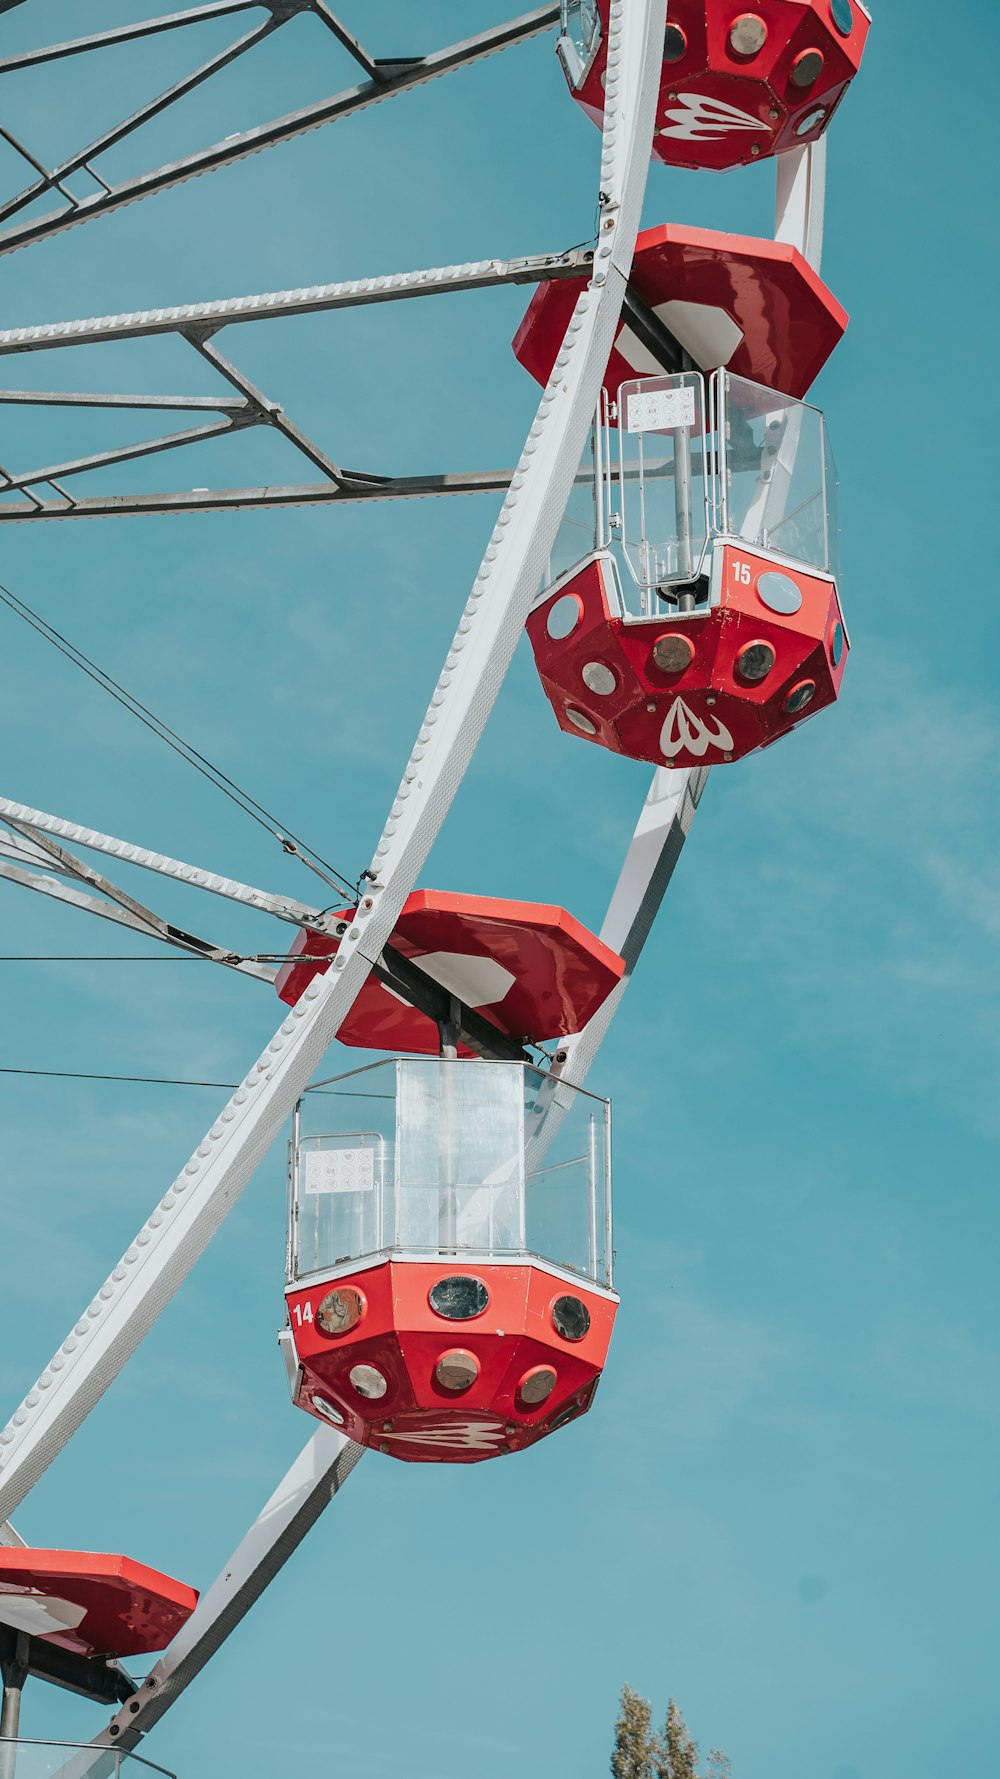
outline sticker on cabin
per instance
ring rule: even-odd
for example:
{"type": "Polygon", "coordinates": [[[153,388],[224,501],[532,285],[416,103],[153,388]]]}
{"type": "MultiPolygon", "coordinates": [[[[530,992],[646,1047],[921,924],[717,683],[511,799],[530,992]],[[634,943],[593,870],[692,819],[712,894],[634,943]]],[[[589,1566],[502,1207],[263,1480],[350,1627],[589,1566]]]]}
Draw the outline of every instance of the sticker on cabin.
{"type": "Polygon", "coordinates": [[[695,424],[695,389],[689,386],[631,393],[626,398],[626,430],[633,433],[692,428],[695,424]]]}
{"type": "Polygon", "coordinates": [[[374,1151],[369,1148],[307,1151],[303,1154],[305,1195],[340,1194],[372,1191],[374,1184],[374,1151]]]}

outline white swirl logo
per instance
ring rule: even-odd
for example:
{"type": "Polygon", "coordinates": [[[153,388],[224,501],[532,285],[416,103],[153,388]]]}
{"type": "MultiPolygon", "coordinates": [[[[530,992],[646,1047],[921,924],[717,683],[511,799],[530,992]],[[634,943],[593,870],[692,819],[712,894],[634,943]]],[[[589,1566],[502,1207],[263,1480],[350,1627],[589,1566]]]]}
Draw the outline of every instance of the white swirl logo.
{"type": "Polygon", "coordinates": [[[714,140],[731,132],[745,130],[763,130],[768,127],[759,119],[725,102],[693,93],[678,93],[678,108],[665,111],[667,126],[660,131],[661,135],[684,141],[714,140]]]}
{"type": "Polygon", "coordinates": [[[679,695],[675,700],[661,729],[660,746],[665,758],[673,759],[684,750],[700,759],[712,745],[724,753],[733,751],[735,741],[725,725],[713,716],[707,724],[689,708],[679,695]]]}
{"type": "Polygon", "coordinates": [[[394,1432],[387,1429],[382,1430],[381,1438],[395,1442],[426,1445],[443,1449],[493,1451],[505,1438],[504,1427],[495,1423],[456,1420],[437,1427],[429,1426],[420,1429],[394,1432]]]}

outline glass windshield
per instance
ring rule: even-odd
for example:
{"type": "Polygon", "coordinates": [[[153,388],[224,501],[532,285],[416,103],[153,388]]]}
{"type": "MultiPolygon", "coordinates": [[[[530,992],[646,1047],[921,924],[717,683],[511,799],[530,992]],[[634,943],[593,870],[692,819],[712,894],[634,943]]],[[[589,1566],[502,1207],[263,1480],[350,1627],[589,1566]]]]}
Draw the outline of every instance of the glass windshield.
{"type": "Polygon", "coordinates": [[[607,422],[594,420],[549,561],[548,571],[542,585],[547,588],[607,541],[607,422]]]}
{"type": "Polygon", "coordinates": [[[575,87],[581,85],[587,73],[600,37],[600,22],[596,0],[561,0],[559,53],[571,84],[575,87]]]}
{"type": "Polygon", "coordinates": [[[632,577],[644,594],[643,611],[654,609],[651,602],[658,591],[693,581],[701,572],[709,532],[704,383],[697,372],[632,380],[620,387],[618,401],[619,467],[623,554],[632,577]]]}
{"type": "Polygon", "coordinates": [[[824,571],[837,572],[836,478],[823,416],[818,409],[722,371],[716,381],[719,402],[724,408],[724,471],[720,496],[722,531],[824,571]]]}
{"type": "Polygon", "coordinates": [[[476,1255],[490,1259],[532,1254],[602,1283],[610,1283],[609,1107],[606,1102],[530,1066],[470,1060],[412,1058],[377,1064],[331,1083],[301,1102],[298,1140],[290,1154],[289,1281],[385,1253],[476,1255]]]}

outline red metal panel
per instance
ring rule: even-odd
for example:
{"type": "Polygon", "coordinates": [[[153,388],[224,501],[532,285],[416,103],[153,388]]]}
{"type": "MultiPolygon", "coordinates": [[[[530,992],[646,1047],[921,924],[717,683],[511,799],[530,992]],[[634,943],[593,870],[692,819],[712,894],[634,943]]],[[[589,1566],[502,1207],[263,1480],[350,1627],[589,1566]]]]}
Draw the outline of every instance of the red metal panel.
{"type": "Polygon", "coordinates": [[[617,1302],[580,1280],[565,1282],[529,1262],[474,1264],[458,1258],[425,1262],[386,1261],[365,1270],[287,1291],[292,1331],[304,1376],[298,1404],[319,1419],[330,1420],[313,1402],[317,1394],[343,1415],[344,1430],[352,1439],[407,1461],[469,1463],[527,1447],[589,1408],[608,1350],[617,1302]],[[490,1299],[482,1315],[456,1322],[436,1314],[428,1299],[433,1284],[453,1273],[470,1274],[486,1283],[490,1299]],[[358,1289],[366,1302],[362,1320],[344,1335],[324,1336],[316,1319],[324,1295],[332,1289],[358,1289]],[[443,1354],[458,1348],[473,1354],[480,1368],[473,1385],[459,1394],[445,1390],[435,1378],[435,1366],[443,1354]],[[591,1324],[581,1340],[569,1342],[556,1329],[551,1310],[556,1299],[569,1295],[586,1305],[591,1324]],[[386,1380],[386,1394],[374,1400],[361,1397],[351,1381],[351,1369],[359,1365],[374,1366],[386,1380]],[[543,1402],[526,1402],[518,1385],[541,1365],[556,1372],[554,1388],[543,1402]]]}
{"type": "MultiPolygon", "coordinates": [[[[669,165],[722,171],[816,140],[822,134],[861,64],[870,20],[853,0],[748,0],[742,7],[733,0],[671,0],[653,148],[654,156],[669,165]],[[739,43],[749,46],[750,53],[740,53],[739,43]]],[[[598,125],[603,121],[609,0],[599,0],[604,39],[585,80],[573,97],[598,125]]]]}
{"type": "MultiPolygon", "coordinates": [[[[485,1018],[509,1035],[533,1041],[556,1038],[581,1029],[618,982],[624,970],[623,960],[564,910],[555,906],[421,890],[408,897],[391,943],[414,960],[430,959],[428,967],[468,1002],[485,977],[487,1000],[471,1000],[485,1018]],[[470,993],[460,992],[467,981],[470,993]]],[[[344,1044],[396,1052],[438,1054],[439,1034],[430,1018],[403,1003],[374,979],[368,979],[338,1036],[344,1044]]],[[[275,983],[280,997],[293,1006],[313,976],[329,967],[324,961],[296,962],[303,953],[313,960],[337,952],[339,940],[302,931],[275,983]]],[[[341,917],[349,922],[353,916],[349,909],[341,917]]]]}
{"type": "Polygon", "coordinates": [[[847,647],[836,588],[831,579],[771,558],[755,548],[723,545],[721,603],[702,614],[679,618],[660,617],[624,623],[609,592],[603,558],[594,558],[530,616],[527,627],[544,690],[564,731],[649,763],[683,768],[738,759],[776,740],[837,697],[846,663],[847,647]],[[797,586],[803,602],[795,614],[776,614],[758,595],[759,576],[776,570],[797,586]],[[585,612],[576,630],[563,640],[549,637],[546,622],[549,608],[569,590],[581,596],[585,612]],[[675,635],[689,639],[695,652],[683,671],[669,674],[657,666],[652,650],[659,639],[675,635]],[[748,683],[735,665],[744,648],[757,640],[772,646],[775,665],[761,682],[748,683]],[[583,680],[583,668],[594,661],[609,667],[617,682],[611,695],[599,699],[583,680]],[[787,712],[784,705],[795,687],[806,680],[816,688],[800,711],[787,712]],[[736,562],[749,573],[746,584],[733,573],[736,562]],[[584,718],[593,734],[572,720],[571,710],[584,718]]]}
{"type": "Polygon", "coordinates": [[[0,1621],[15,1623],[47,1641],[80,1654],[125,1657],[164,1649],[192,1612],[198,1600],[198,1592],[168,1576],[122,1555],[0,1546],[0,1621]],[[62,1625],[59,1619],[80,1621],[62,1625]],[[47,1619],[55,1628],[45,1629],[47,1619]]]}
{"type": "MultiPolygon", "coordinates": [[[[723,312],[743,336],[725,359],[704,352],[700,368],[711,371],[724,363],[733,373],[797,398],[803,397],[843,335],[849,319],[846,312],[798,250],[788,244],[670,224],[640,233],[632,268],[632,284],[651,309],[676,301],[723,312]]],[[[552,281],[537,286],[512,346],[519,361],[541,385],[548,380],[583,280],[552,281]]],[[[612,400],[622,383],[655,368],[636,352],[625,320],[620,326],[603,384],[612,400]]],[[[683,324],[668,312],[662,320],[681,333],[683,324]]]]}

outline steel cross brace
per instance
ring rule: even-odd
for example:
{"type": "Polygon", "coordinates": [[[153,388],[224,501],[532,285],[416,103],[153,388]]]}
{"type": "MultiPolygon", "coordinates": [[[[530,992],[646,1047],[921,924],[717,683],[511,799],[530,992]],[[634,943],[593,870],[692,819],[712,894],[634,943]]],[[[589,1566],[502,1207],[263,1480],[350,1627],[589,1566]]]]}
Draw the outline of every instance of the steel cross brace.
{"type": "Polygon", "coordinates": [[[389,478],[339,467],[288,418],[281,406],[264,395],[209,341],[224,327],[240,322],[350,307],[410,297],[533,282],[587,272],[593,261],[592,250],[448,267],[120,316],[8,331],[0,336],[0,354],[170,333],[179,335],[238,391],[238,398],[103,395],[99,393],[0,391],[0,403],[162,409],[208,409],[223,414],[222,420],[12,476],[0,466],[0,494],[25,491],[26,503],[0,501],[0,520],[105,516],[111,514],[317,503],[332,498],[412,498],[424,494],[462,493],[507,488],[511,472],[488,472],[480,475],[389,478]],[[237,490],[185,490],[170,494],[75,498],[60,486],[60,478],[152,455],[255,425],[271,425],[329,479],[324,483],[237,490]],[[32,490],[45,483],[57,491],[59,501],[44,500],[32,490]]]}
{"type": "Polygon", "coordinates": [[[210,1587],[202,1594],[193,1613],[151,1672],[88,1749],[72,1754],[52,1779],[109,1779],[118,1773],[122,1752],[134,1750],[231,1634],[339,1492],[365,1452],[363,1448],[332,1428],[318,1427],[210,1587]]]}
{"type": "Polygon", "coordinates": [[[43,878],[34,880],[32,873],[0,864],[0,876],[66,901],[71,901],[86,911],[123,922],[149,937],[243,974],[273,983],[276,972],[272,967],[246,958],[239,953],[203,940],[164,920],[37,828],[8,816],[6,823],[30,843],[30,847],[61,874],[96,888],[107,901],[79,894],[67,895],[64,886],[43,878]]]}
{"type": "MultiPolygon", "coordinates": [[[[93,157],[124,138],[279,27],[294,8],[274,8],[271,17],[55,169],[0,208],[0,221],[18,211],[72,172],[83,168],[104,187],[92,197],[71,201],[67,207],[0,233],[0,256],[148,196],[359,111],[403,91],[416,87],[552,29],[559,19],[559,6],[549,5],[420,58],[373,64],[376,74],[365,83],[244,132],[238,132],[222,142],[108,188],[90,166],[93,157]]],[[[327,6],[314,9],[331,30],[336,23],[327,6]]]]}
{"type": "Polygon", "coordinates": [[[599,232],[591,284],[577,299],[567,332],[369,868],[371,886],[329,971],[310,984],[0,1435],[0,1517],[12,1512],[112,1382],[190,1270],[270,1146],[345,1018],[391,933],[464,775],[505,677],[550,552],[577,471],[621,311],[639,220],[654,119],[664,15],[664,0],[613,0],[609,27],[607,103],[601,158],[599,232]]]}

